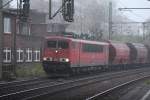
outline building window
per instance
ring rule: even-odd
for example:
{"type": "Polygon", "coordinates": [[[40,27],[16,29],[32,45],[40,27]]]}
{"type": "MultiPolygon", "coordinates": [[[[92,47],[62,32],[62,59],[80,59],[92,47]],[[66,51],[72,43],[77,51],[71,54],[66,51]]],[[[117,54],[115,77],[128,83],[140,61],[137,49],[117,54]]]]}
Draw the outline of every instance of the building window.
{"type": "Polygon", "coordinates": [[[27,62],[32,62],[32,50],[28,48],[26,51],[27,56],[26,61],[27,62]]]}
{"type": "Polygon", "coordinates": [[[18,23],[18,25],[17,34],[28,35],[30,35],[30,27],[29,23],[25,22],[24,23],[22,22],[20,23],[18,23]]]}
{"type": "Polygon", "coordinates": [[[35,62],[39,62],[40,60],[40,50],[35,50],[34,53],[34,60],[35,62]]]}
{"type": "Polygon", "coordinates": [[[11,33],[11,19],[8,17],[4,17],[4,33],[11,33]]]}
{"type": "Polygon", "coordinates": [[[20,47],[17,51],[17,62],[23,62],[24,58],[24,53],[22,49],[21,51],[20,47]]]}
{"type": "Polygon", "coordinates": [[[3,53],[3,62],[8,63],[12,62],[11,61],[11,49],[9,48],[4,48],[3,53]]]}

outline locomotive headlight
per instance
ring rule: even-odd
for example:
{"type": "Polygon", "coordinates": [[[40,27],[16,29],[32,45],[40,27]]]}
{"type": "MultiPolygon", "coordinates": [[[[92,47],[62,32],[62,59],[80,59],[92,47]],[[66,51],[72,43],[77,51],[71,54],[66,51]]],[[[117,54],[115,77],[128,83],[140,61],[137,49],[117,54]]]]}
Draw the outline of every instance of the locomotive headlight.
{"type": "Polygon", "coordinates": [[[68,62],[71,61],[67,58],[60,58],[59,61],[62,62],[68,62]]]}
{"type": "Polygon", "coordinates": [[[57,49],[55,52],[58,53],[57,49]]]}
{"type": "Polygon", "coordinates": [[[67,58],[64,60],[67,62],[69,62],[69,59],[67,58]]]}
{"type": "Polygon", "coordinates": [[[54,59],[51,57],[49,57],[49,61],[52,61],[54,59]]]}
{"type": "Polygon", "coordinates": [[[45,57],[42,59],[45,61],[48,59],[45,57]]]}

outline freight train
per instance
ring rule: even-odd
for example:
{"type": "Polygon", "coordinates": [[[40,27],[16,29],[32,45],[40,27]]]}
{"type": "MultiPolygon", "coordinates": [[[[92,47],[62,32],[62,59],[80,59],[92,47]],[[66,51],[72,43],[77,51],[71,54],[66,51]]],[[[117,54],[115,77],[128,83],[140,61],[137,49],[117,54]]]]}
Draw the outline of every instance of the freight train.
{"type": "Polygon", "coordinates": [[[55,75],[69,75],[83,73],[89,73],[99,71],[117,70],[133,68],[138,67],[142,67],[148,65],[150,62],[150,47],[147,45],[142,44],[138,43],[121,43],[109,41],[102,42],[98,41],[84,40],[60,36],[49,36],[51,37],[46,37],[44,43],[43,57],[42,65],[43,63],[43,68],[47,74],[52,76],[55,75]]]}

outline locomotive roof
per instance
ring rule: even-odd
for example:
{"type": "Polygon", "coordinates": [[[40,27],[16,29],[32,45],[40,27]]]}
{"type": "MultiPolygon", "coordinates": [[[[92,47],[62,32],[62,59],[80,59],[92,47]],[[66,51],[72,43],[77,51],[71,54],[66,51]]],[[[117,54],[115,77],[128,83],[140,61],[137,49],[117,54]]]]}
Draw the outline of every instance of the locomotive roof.
{"type": "Polygon", "coordinates": [[[46,37],[46,39],[53,39],[51,38],[63,39],[72,41],[77,42],[81,42],[93,44],[99,44],[104,45],[108,45],[110,44],[106,42],[96,41],[88,40],[78,39],[66,37],[58,36],[48,36],[50,37],[46,37]]]}

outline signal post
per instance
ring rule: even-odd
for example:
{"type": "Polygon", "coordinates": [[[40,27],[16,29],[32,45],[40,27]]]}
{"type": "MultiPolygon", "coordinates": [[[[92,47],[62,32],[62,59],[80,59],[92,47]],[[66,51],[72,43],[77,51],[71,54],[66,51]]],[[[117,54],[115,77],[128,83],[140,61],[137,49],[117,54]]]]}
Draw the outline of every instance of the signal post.
{"type": "MultiPolygon", "coordinates": [[[[0,11],[0,79],[2,79],[2,73],[3,59],[3,13],[1,8],[0,11]]],[[[2,7],[2,2],[3,4],[2,0],[0,0],[0,7],[2,7]]]]}

